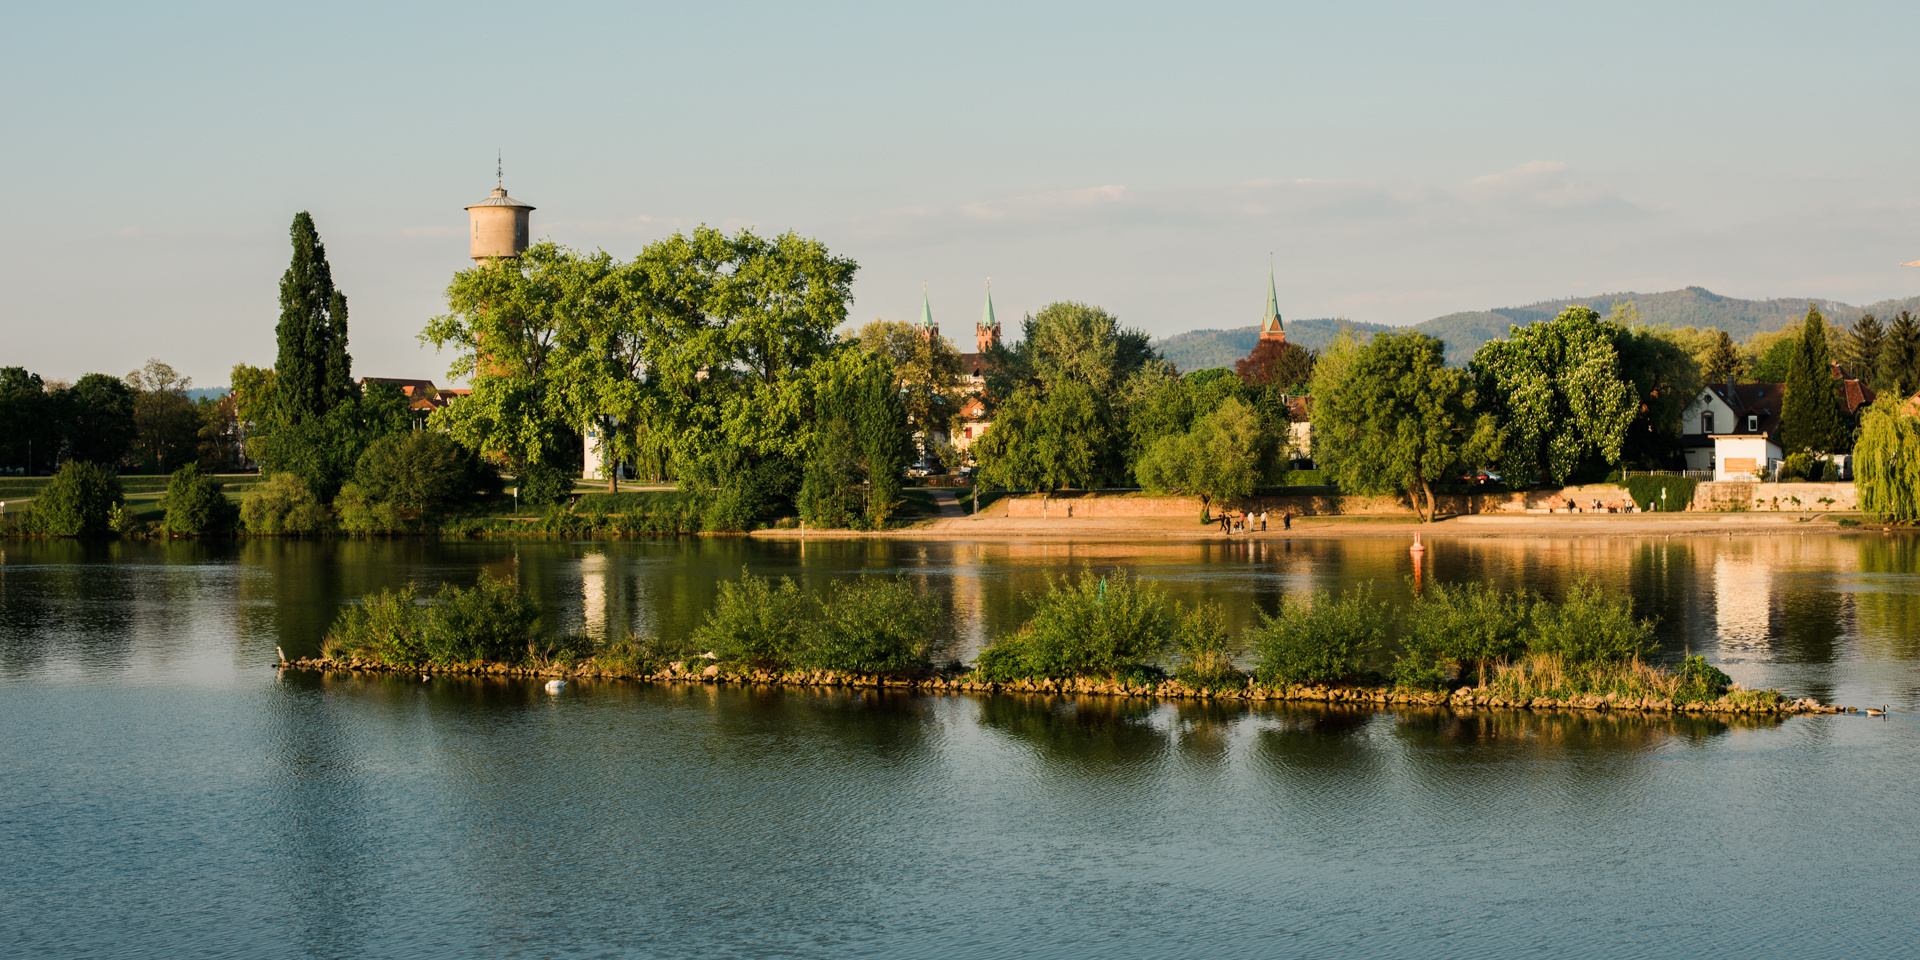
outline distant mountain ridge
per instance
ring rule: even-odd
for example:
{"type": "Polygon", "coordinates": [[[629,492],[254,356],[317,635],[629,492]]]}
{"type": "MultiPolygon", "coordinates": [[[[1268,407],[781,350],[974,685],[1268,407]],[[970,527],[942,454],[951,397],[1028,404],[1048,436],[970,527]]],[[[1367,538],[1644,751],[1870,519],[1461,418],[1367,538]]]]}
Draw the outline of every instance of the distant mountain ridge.
{"type": "MultiPolygon", "coordinates": [[[[1904,309],[1920,311],[1920,296],[1887,300],[1862,306],[1821,298],[1781,298],[1750,300],[1718,295],[1700,287],[1656,293],[1629,292],[1545,301],[1523,306],[1451,313],[1410,326],[1447,343],[1449,364],[1464,364],[1486,341],[1506,336],[1510,328],[1552,318],[1570,305],[1583,305],[1607,315],[1615,302],[1632,301],[1645,322],[1678,328],[1687,326],[1726,329],[1737,342],[1757,333],[1777,330],[1804,317],[1809,303],[1816,305],[1831,323],[1849,327],[1863,312],[1883,319],[1904,309]]],[[[1258,324],[1226,330],[1198,330],[1175,335],[1154,343],[1164,356],[1184,372],[1228,365],[1248,353],[1258,338],[1258,324]]],[[[1286,322],[1288,339],[1311,349],[1321,348],[1336,336],[1341,320],[1307,319],[1286,322]]],[[[1352,322],[1356,334],[1405,329],[1383,324],[1352,322]]]]}

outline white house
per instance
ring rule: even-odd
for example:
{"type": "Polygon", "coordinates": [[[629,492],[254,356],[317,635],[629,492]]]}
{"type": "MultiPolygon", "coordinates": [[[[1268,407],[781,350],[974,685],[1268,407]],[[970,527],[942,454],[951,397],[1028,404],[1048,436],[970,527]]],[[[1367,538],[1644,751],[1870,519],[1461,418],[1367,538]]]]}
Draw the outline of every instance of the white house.
{"type": "Polygon", "coordinates": [[[1709,386],[1702,389],[1682,414],[1682,444],[1688,470],[1711,471],[1715,481],[1751,479],[1757,471],[1771,471],[1784,457],[1777,433],[1785,389],[1782,383],[1751,383],[1709,386]]]}

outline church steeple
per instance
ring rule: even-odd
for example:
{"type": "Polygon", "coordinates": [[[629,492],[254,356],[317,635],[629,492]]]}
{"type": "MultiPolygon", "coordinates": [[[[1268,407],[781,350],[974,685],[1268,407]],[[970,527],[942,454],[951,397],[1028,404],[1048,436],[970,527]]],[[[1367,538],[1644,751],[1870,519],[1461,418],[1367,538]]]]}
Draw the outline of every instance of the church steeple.
{"type": "Polygon", "coordinates": [[[922,315],[919,324],[921,335],[930,340],[939,337],[938,327],[932,316],[927,292],[923,284],[923,306],[922,315]]]}
{"type": "Polygon", "coordinates": [[[1261,325],[1260,340],[1276,340],[1285,343],[1285,330],[1277,304],[1277,291],[1273,271],[1270,265],[1269,282],[1269,294],[1265,312],[1261,325]]]}
{"type": "Polygon", "coordinates": [[[983,353],[999,342],[1000,327],[994,313],[989,285],[986,301],[981,320],[976,324],[976,351],[983,353]]]}

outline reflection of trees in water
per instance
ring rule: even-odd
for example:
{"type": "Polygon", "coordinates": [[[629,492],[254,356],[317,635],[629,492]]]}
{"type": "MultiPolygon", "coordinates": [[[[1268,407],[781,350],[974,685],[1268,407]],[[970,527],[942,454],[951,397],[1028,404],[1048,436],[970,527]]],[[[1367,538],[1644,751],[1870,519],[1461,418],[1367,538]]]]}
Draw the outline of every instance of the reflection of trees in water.
{"type": "Polygon", "coordinates": [[[114,674],[125,670],[137,640],[136,619],[148,581],[138,568],[129,568],[146,545],[105,541],[49,540],[7,542],[0,552],[0,624],[0,665],[10,673],[24,673],[57,660],[71,661],[88,673],[99,667],[114,674]]]}
{"type": "Polygon", "coordinates": [[[1587,752],[1605,754],[1641,752],[1673,740],[1701,741],[1724,734],[1734,725],[1749,728],[1777,726],[1778,720],[1722,719],[1681,714],[1655,715],[1622,712],[1487,710],[1455,712],[1442,709],[1396,708],[1394,735],[1401,743],[1421,749],[1442,750],[1466,746],[1510,745],[1548,757],[1587,752]]]}
{"type": "Polygon", "coordinates": [[[1167,732],[1150,722],[1158,704],[1141,698],[1107,697],[1084,698],[1015,694],[1003,694],[981,697],[978,721],[982,727],[1005,735],[1033,749],[1043,759],[1080,768],[1126,767],[1163,756],[1168,744],[1167,732]]]}
{"type": "Polygon", "coordinates": [[[1850,586],[1856,627],[1862,651],[1875,659],[1902,661],[1920,660],[1920,542],[1909,536],[1891,537],[1860,537],[1858,552],[1860,575],[1850,586]]]}

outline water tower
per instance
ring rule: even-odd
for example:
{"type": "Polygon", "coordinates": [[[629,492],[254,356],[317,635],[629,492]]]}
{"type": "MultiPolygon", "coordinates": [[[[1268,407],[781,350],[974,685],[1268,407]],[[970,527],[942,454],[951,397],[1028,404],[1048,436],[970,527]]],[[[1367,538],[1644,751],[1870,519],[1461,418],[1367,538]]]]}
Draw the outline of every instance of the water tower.
{"type": "Polygon", "coordinates": [[[499,180],[488,198],[466,208],[470,215],[471,227],[471,259],[481,262],[502,258],[516,258],[528,248],[530,235],[530,214],[534,207],[510,197],[499,180]]]}

